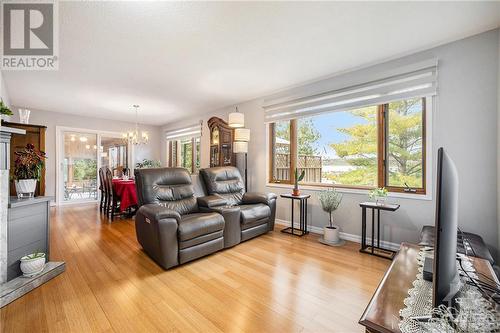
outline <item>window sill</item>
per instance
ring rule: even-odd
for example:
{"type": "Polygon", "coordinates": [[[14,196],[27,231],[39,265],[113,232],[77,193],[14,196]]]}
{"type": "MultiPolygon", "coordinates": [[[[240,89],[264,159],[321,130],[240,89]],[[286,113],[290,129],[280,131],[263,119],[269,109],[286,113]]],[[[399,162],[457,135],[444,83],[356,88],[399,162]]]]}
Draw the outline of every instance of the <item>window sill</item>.
{"type": "MultiPolygon", "coordinates": [[[[407,193],[393,192],[389,192],[388,195],[389,198],[398,198],[429,201],[432,200],[432,196],[429,194],[419,194],[407,193]]],[[[341,193],[353,194],[364,195],[368,196],[369,190],[365,189],[345,188],[338,187],[336,190],[341,193]]],[[[300,185],[299,188],[303,190],[315,192],[324,191],[330,187],[324,186],[300,185]]],[[[289,184],[271,183],[267,183],[265,187],[274,188],[293,189],[293,185],[289,184]]]]}

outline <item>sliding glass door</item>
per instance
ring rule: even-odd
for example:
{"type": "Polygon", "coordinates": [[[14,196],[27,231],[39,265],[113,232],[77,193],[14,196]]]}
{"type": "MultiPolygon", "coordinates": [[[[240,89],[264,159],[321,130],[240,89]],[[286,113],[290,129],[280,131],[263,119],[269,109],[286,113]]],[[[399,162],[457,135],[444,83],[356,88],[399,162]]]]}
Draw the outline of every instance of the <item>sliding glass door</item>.
{"type": "Polygon", "coordinates": [[[105,166],[109,168],[115,177],[121,176],[124,168],[129,168],[129,161],[132,157],[129,150],[128,143],[122,138],[120,133],[112,133],[90,130],[67,128],[57,128],[58,162],[59,167],[57,171],[57,200],[58,204],[62,204],[76,202],[92,202],[100,199],[100,181],[98,175],[98,171],[101,166],[105,166]]]}
{"type": "Polygon", "coordinates": [[[62,180],[61,187],[63,195],[62,200],[66,202],[73,201],[97,200],[98,175],[97,170],[97,134],[68,131],[64,131],[62,136],[63,142],[62,180]]]}

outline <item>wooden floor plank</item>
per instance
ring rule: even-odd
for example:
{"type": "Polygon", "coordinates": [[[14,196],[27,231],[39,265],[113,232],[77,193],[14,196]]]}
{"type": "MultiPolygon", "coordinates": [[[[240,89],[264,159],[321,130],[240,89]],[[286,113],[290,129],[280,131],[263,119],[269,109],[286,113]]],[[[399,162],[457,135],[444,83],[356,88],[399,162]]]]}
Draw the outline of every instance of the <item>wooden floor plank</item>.
{"type": "Polygon", "coordinates": [[[112,222],[100,214],[95,204],[56,207],[51,209],[51,260],[66,260],[66,272],[0,310],[0,332],[247,332],[362,332],[363,328],[356,323],[390,262],[386,260],[358,253],[358,244],[348,242],[344,247],[329,247],[319,243],[313,234],[300,238],[277,232],[273,232],[165,272],[144,253],[135,238],[135,227],[132,219],[116,219],[112,222]]]}

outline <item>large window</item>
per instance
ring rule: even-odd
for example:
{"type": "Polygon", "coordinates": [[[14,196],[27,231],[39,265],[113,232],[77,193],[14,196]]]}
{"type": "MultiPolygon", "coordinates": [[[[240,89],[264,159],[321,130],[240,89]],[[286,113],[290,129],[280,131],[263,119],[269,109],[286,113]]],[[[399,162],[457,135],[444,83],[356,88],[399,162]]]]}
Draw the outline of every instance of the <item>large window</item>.
{"type": "Polygon", "coordinates": [[[200,167],[200,137],[194,137],[192,138],[185,138],[177,140],[172,140],[168,141],[168,151],[169,161],[168,165],[171,167],[182,167],[188,169],[191,173],[195,173],[200,167]]]}
{"type": "Polygon", "coordinates": [[[328,113],[309,117],[278,122],[270,124],[271,145],[270,150],[271,171],[270,182],[289,183],[293,182],[293,170],[305,171],[304,184],[316,184],[341,187],[364,188],[385,187],[392,191],[404,191],[414,193],[425,193],[425,98],[416,98],[351,110],[328,113]]]}

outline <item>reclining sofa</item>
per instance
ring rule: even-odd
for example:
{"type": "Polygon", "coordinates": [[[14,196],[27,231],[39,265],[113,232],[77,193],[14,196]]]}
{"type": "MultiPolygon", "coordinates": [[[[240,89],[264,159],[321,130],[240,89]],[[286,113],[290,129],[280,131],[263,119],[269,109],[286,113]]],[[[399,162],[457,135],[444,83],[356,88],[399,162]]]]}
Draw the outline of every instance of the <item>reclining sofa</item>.
{"type": "Polygon", "coordinates": [[[274,229],[276,205],[276,194],[246,193],[239,170],[234,167],[217,167],[200,170],[200,175],[192,175],[184,168],[135,169],[135,173],[139,207],[135,219],[137,239],[146,253],[164,269],[168,269],[229,247],[274,229]]]}

